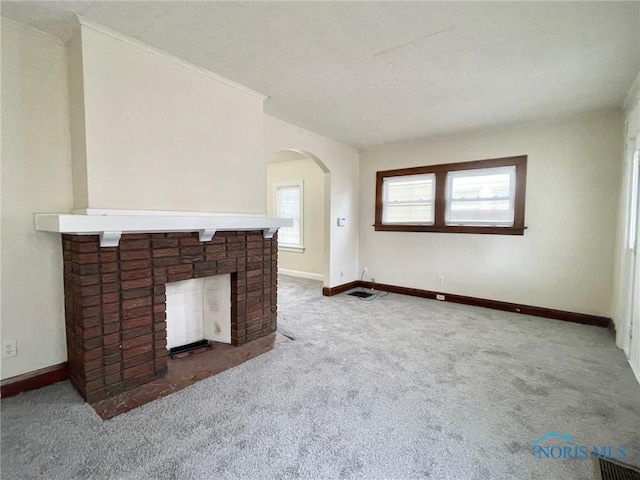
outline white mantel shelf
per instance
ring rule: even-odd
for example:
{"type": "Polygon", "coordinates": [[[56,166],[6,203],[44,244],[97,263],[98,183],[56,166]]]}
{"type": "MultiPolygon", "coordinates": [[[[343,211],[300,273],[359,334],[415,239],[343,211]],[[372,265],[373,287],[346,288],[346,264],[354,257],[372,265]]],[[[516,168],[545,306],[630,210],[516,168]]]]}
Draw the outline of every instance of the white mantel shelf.
{"type": "Polygon", "coordinates": [[[182,232],[199,232],[200,241],[210,241],[217,231],[249,231],[262,230],[265,238],[271,238],[280,227],[289,227],[293,225],[293,219],[269,218],[264,216],[237,214],[209,214],[197,212],[142,212],[138,214],[131,211],[122,211],[122,213],[92,214],[71,213],[51,214],[34,214],[35,230],[80,235],[100,235],[100,247],[111,247],[118,246],[121,235],[131,233],[159,233],[182,232]]]}

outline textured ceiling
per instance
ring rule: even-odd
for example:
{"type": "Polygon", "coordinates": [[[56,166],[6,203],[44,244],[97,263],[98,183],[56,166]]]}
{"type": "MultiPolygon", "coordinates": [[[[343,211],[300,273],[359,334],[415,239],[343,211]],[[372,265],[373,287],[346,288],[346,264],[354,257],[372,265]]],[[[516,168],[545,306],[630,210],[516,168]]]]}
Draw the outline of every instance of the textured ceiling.
{"type": "Polygon", "coordinates": [[[640,67],[640,2],[205,2],[1,2],[1,15],[65,37],[62,20],[74,12],[269,96],[264,111],[276,117],[340,141],[359,147],[529,122],[552,117],[620,106],[640,67]]]}

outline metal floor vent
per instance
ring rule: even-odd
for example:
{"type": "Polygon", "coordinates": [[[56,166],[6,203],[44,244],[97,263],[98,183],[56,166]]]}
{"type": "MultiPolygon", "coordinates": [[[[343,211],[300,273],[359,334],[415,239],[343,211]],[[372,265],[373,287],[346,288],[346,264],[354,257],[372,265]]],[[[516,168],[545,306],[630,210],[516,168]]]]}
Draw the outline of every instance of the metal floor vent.
{"type": "Polygon", "coordinates": [[[354,292],[348,294],[348,295],[357,297],[362,298],[367,298],[372,296],[373,294],[362,291],[356,291],[354,292]]]}
{"type": "Polygon", "coordinates": [[[640,470],[636,467],[612,460],[605,459],[598,457],[594,457],[594,476],[595,480],[640,480],[640,470]]]}
{"type": "Polygon", "coordinates": [[[169,354],[172,359],[177,359],[185,357],[195,353],[200,353],[208,350],[212,350],[213,346],[211,342],[207,340],[203,340],[196,342],[192,343],[182,346],[172,348],[169,350],[169,354]]]}

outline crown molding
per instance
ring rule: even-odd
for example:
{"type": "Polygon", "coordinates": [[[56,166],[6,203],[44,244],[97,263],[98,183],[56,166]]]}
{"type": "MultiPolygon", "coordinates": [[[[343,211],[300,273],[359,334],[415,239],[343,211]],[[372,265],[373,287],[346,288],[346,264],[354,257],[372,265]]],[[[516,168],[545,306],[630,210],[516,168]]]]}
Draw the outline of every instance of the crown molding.
{"type": "Polygon", "coordinates": [[[137,39],[133,38],[115,30],[92,21],[80,15],[75,15],[81,27],[85,27],[113,38],[131,46],[137,47],[159,56],[163,57],[183,67],[199,73],[235,89],[264,101],[270,97],[238,83],[216,74],[206,69],[164,51],[151,46],[137,39]]]}
{"type": "Polygon", "coordinates": [[[47,31],[37,27],[14,19],[9,17],[4,16],[0,16],[1,20],[16,28],[28,30],[30,34],[36,37],[52,42],[61,47],[65,47],[65,42],[61,35],[47,31]]]}
{"type": "MultiPolygon", "coordinates": [[[[289,128],[305,135],[325,141],[350,150],[355,154],[359,154],[361,150],[356,147],[334,139],[304,128],[297,125],[281,119],[265,112],[263,115],[278,124],[287,128],[289,128]]],[[[309,155],[302,150],[292,149],[307,156],[309,155]]]]}

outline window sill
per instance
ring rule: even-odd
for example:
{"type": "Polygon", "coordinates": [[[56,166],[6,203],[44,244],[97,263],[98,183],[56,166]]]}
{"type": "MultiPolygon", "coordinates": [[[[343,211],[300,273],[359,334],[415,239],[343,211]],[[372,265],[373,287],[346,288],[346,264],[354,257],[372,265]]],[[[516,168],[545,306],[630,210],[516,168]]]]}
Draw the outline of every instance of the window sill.
{"type": "Polygon", "coordinates": [[[278,250],[280,251],[296,253],[304,253],[305,249],[304,247],[286,246],[278,246],[278,250]]]}
{"type": "Polygon", "coordinates": [[[401,225],[379,224],[374,224],[375,231],[411,232],[425,232],[448,233],[484,234],[503,235],[524,235],[524,231],[527,227],[507,227],[485,226],[445,226],[423,225],[401,225]]]}

